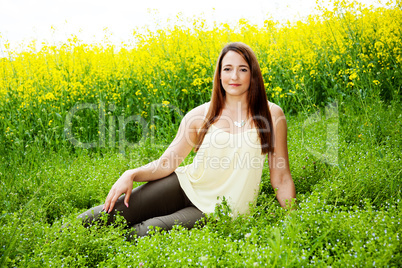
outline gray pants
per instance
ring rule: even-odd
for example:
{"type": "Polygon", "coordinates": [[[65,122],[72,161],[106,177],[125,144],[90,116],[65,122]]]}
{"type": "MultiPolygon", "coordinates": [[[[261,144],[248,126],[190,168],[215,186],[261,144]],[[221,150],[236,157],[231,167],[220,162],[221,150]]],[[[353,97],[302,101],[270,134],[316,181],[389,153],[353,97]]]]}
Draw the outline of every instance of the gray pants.
{"type": "MultiPolygon", "coordinates": [[[[110,212],[107,220],[107,224],[113,223],[117,213],[125,218],[127,224],[135,229],[128,238],[130,239],[136,236],[146,236],[148,231],[148,227],[152,226],[159,227],[164,230],[168,230],[172,229],[173,225],[178,224],[188,228],[192,228],[196,222],[204,217],[203,213],[191,203],[180,186],[176,173],[172,174],[164,178],[154,181],[148,182],[134,189],[130,197],[128,209],[124,204],[124,195],[117,200],[112,212],[110,212]]],[[[89,225],[99,220],[101,216],[106,213],[102,210],[103,205],[92,208],[77,217],[82,218],[85,225],[89,225]]]]}

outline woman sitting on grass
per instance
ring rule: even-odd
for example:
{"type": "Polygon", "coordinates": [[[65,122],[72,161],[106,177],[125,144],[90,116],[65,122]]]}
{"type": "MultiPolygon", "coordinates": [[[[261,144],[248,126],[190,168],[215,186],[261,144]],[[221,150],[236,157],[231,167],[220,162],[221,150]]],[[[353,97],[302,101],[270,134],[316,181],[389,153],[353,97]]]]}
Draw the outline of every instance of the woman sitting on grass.
{"type": "Polygon", "coordinates": [[[230,43],[223,48],[217,62],[211,101],[195,108],[185,115],[179,127],[176,137],[160,158],[142,167],[125,171],[112,187],[104,204],[91,209],[79,216],[87,224],[94,222],[105,212],[109,213],[108,223],[113,222],[116,214],[120,214],[134,230],[132,235],[145,236],[150,225],[169,231],[176,223],[190,228],[207,213],[213,213],[217,204],[225,198],[234,215],[249,213],[250,204],[257,197],[266,155],[268,156],[271,183],[273,188],[277,189],[277,198],[281,206],[289,208],[295,198],[295,188],[289,168],[287,144],[287,126],[284,114],[280,107],[272,103],[268,102],[259,65],[253,50],[243,43],[230,43]],[[190,165],[178,167],[193,148],[197,153],[190,165]],[[133,190],[133,181],[148,182],[133,190]]]}

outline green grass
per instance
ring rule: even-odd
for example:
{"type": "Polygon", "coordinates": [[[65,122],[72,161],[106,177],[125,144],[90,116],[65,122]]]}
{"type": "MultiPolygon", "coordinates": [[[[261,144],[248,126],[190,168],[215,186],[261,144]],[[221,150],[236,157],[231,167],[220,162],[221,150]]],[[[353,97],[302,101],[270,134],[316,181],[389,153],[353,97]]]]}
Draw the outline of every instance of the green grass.
{"type": "MultiPolygon", "coordinates": [[[[114,53],[113,47],[99,45],[91,47],[72,41],[58,48],[47,47],[42,51],[11,55],[1,59],[0,116],[0,267],[161,267],[196,266],[219,267],[329,267],[398,267],[402,262],[401,233],[402,137],[401,80],[400,0],[386,8],[375,9],[347,8],[344,2],[336,4],[340,9],[283,28],[268,24],[259,30],[248,23],[238,24],[238,30],[222,27],[213,30],[174,28],[137,36],[142,42],[137,48],[114,53]],[[185,230],[179,226],[168,232],[157,231],[130,244],[124,237],[127,231],[121,223],[114,226],[84,228],[76,218],[84,210],[103,203],[111,186],[125,170],[143,165],[159,157],[173,138],[184,113],[209,99],[214,63],[222,43],[241,40],[254,47],[261,65],[269,99],[279,104],[285,111],[288,122],[288,143],[291,173],[296,186],[298,210],[286,211],[280,207],[270,184],[268,166],[264,167],[261,189],[256,206],[250,215],[231,219],[226,206],[218,207],[213,217],[204,227],[185,230]],[[82,142],[98,142],[98,146],[86,149],[75,146],[68,140],[72,135],[82,142]],[[72,113],[73,107],[86,104],[90,108],[72,113]],[[66,121],[69,115],[72,126],[69,130],[66,121]],[[54,91],[57,100],[46,96],[54,91]]],[[[190,164],[194,152],[185,161],[190,164]]]]}
{"type": "Polygon", "coordinates": [[[261,190],[256,207],[249,216],[243,216],[233,220],[226,215],[227,207],[217,208],[215,215],[219,220],[208,222],[205,227],[188,230],[178,227],[169,232],[156,232],[151,236],[139,239],[134,243],[127,242],[124,237],[125,229],[120,225],[100,228],[96,226],[86,229],[75,218],[80,212],[103,202],[110,188],[124,170],[144,164],[160,155],[170,139],[157,139],[157,144],[147,141],[127,150],[124,156],[116,149],[62,149],[55,152],[32,147],[22,152],[14,151],[1,157],[1,226],[0,265],[40,267],[57,266],[118,267],[195,266],[222,267],[281,266],[384,266],[397,267],[402,261],[400,236],[401,228],[401,140],[399,132],[401,128],[401,111],[399,103],[384,105],[374,103],[369,107],[376,110],[369,113],[356,109],[352,103],[341,103],[337,109],[338,117],[330,117],[323,111],[306,115],[288,115],[289,153],[292,174],[296,187],[299,210],[289,212],[280,208],[269,182],[269,170],[264,168],[261,190]],[[328,131],[333,131],[333,125],[338,123],[337,158],[322,158],[334,146],[328,143],[328,131]],[[71,223],[70,227],[60,232],[62,224],[71,223]]]}

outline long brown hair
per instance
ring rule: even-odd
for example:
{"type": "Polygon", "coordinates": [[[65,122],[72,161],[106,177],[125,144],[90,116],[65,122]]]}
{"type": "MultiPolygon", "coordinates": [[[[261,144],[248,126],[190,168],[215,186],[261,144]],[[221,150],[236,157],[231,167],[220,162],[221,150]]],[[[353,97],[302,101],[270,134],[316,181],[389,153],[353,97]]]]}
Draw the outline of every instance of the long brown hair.
{"type": "Polygon", "coordinates": [[[250,47],[240,42],[228,43],[222,50],[218,59],[215,71],[214,78],[213,89],[210,106],[204,122],[199,132],[195,149],[196,152],[201,145],[206,134],[211,124],[212,124],[218,119],[222,112],[224,105],[226,93],[221,84],[221,77],[222,59],[229,51],[233,51],[241,55],[249,65],[251,74],[250,86],[248,92],[248,113],[251,117],[258,132],[262,148],[262,153],[265,154],[272,151],[273,149],[272,129],[273,125],[270,111],[268,106],[268,102],[261,72],[256,56],[250,47]]]}

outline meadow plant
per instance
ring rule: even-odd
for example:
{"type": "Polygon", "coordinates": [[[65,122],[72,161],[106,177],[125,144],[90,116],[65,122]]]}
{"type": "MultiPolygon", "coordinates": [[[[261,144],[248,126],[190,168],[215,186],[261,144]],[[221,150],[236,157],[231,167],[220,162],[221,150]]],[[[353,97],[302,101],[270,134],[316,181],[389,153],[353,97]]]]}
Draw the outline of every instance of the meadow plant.
{"type": "MultiPolygon", "coordinates": [[[[304,266],[323,267],[364,266],[397,267],[402,263],[401,222],[402,111],[401,107],[402,19],[401,0],[388,1],[382,8],[367,7],[355,2],[336,1],[333,9],[318,7],[318,14],[296,22],[281,24],[267,19],[262,27],[241,19],[236,25],[218,24],[208,25],[202,18],[190,19],[179,17],[163,28],[153,31],[148,28],[135,30],[132,43],[127,43],[118,48],[111,44],[85,44],[74,36],[62,44],[53,45],[44,42],[39,50],[34,42],[21,52],[16,52],[1,40],[0,77],[0,184],[1,208],[0,267],[22,267],[76,266],[83,267],[191,267],[195,266],[214,267],[297,267],[304,266]],[[297,192],[297,210],[283,210],[275,199],[275,190],[271,187],[267,164],[263,170],[260,193],[249,214],[232,219],[230,208],[223,202],[204,224],[188,231],[179,225],[170,231],[152,230],[151,235],[129,243],[125,238],[128,231],[121,218],[114,226],[83,227],[75,218],[79,213],[103,202],[111,186],[125,170],[146,164],[159,157],[174,136],[181,119],[186,112],[210,99],[215,61],[223,45],[232,41],[241,41],[250,45],[256,53],[263,73],[268,99],[280,105],[287,114],[289,161],[297,192]]],[[[184,162],[189,164],[194,155],[193,151],[184,162]]]]}

